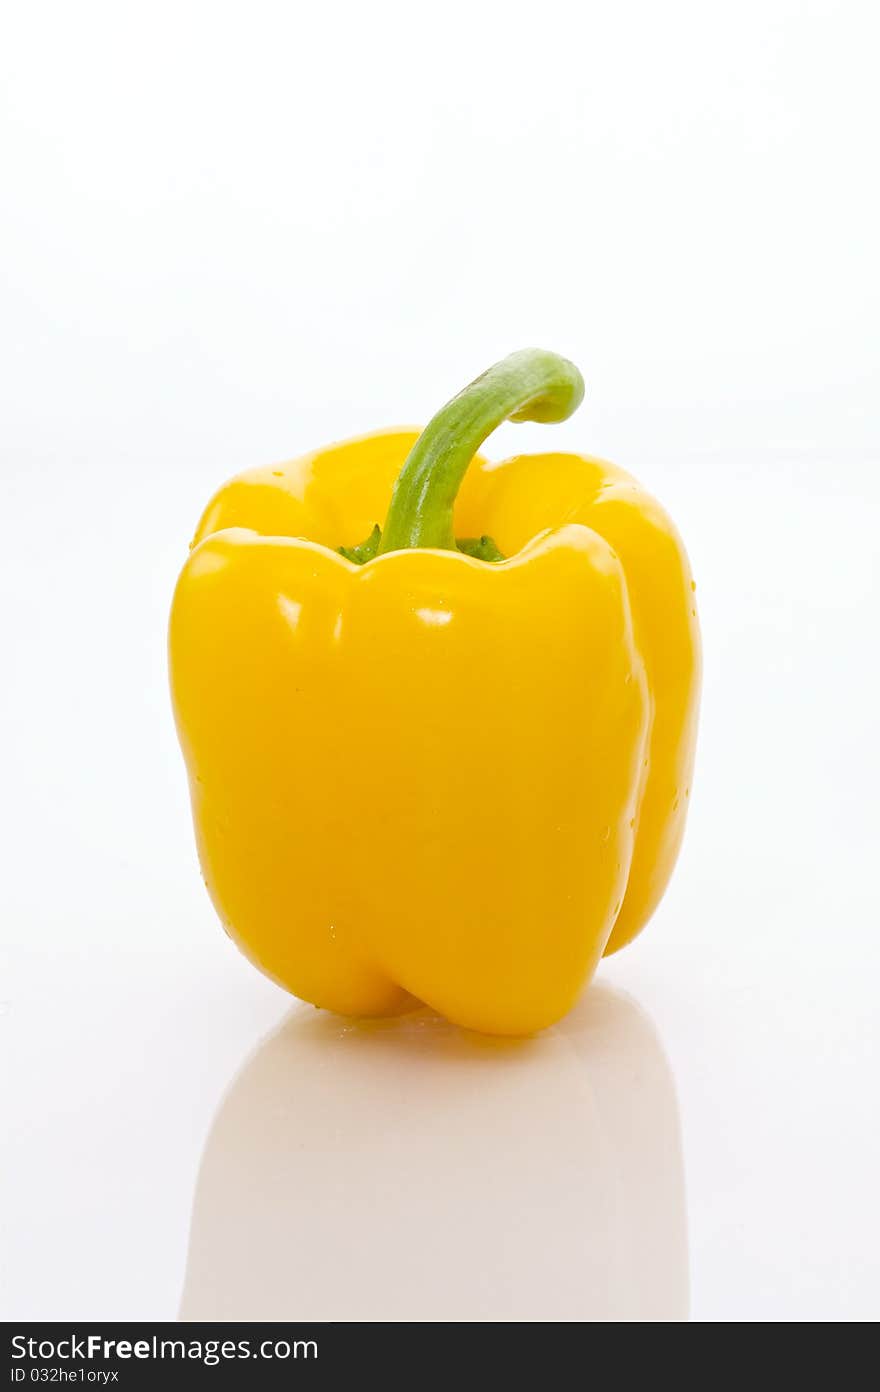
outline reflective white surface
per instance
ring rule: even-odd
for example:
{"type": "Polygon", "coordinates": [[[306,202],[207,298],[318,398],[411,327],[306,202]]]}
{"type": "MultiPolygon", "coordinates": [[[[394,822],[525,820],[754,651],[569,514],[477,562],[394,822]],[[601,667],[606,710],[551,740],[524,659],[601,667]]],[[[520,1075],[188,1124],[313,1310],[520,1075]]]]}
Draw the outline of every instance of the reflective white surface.
{"type": "Polygon", "coordinates": [[[876,5],[755,0],[725,10],[694,3],[561,4],[550,26],[512,2],[449,3],[434,26],[401,4],[229,7],[159,0],[139,27],[119,5],[12,4],[0,54],[5,172],[0,186],[3,588],[0,933],[0,1311],[8,1318],[101,1320],[219,1314],[409,1316],[842,1320],[880,1315],[880,879],[878,875],[880,466],[876,162],[876,5]],[[505,426],[488,452],[588,449],[633,470],[670,510],[689,545],[705,638],[705,696],[690,825],[671,891],[641,939],[607,963],[574,1016],[534,1042],[485,1045],[429,1020],[354,1028],[294,1005],[243,962],[220,930],[200,882],[166,686],[165,627],[172,583],[201,508],[222,477],[353,433],[424,418],[469,375],[528,341],[565,352],[588,379],[584,408],[562,427],[505,426]],[[454,83],[425,80],[425,53],[438,72],[461,74],[454,83]]]}
{"type": "Polygon", "coordinates": [[[405,1021],[347,1025],[327,1015],[297,1010],[259,1048],[237,1076],[212,1122],[197,1178],[181,1319],[302,1318],[325,1320],[498,1320],[683,1319],[688,1311],[687,1247],[683,1168],[675,1088],[651,1022],[622,994],[598,986],[566,1021],[533,1040],[501,1041],[470,1036],[425,1013],[405,1021]]]}

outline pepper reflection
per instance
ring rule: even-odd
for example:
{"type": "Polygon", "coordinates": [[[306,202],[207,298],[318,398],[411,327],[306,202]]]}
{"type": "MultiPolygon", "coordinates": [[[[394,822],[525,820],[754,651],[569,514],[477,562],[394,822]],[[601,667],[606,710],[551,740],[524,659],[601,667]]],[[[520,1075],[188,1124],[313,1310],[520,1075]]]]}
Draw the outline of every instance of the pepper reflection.
{"type": "Polygon", "coordinates": [[[653,1025],[627,996],[595,983],[573,1013],[537,1038],[513,1042],[470,1035],[425,1012],[401,1019],[354,1024],[298,1006],[246,1063],[222,1102],[209,1134],[197,1182],[180,1319],[185,1320],[679,1320],[688,1317],[688,1279],[684,1183],[676,1096],[672,1076],[653,1025]]]}

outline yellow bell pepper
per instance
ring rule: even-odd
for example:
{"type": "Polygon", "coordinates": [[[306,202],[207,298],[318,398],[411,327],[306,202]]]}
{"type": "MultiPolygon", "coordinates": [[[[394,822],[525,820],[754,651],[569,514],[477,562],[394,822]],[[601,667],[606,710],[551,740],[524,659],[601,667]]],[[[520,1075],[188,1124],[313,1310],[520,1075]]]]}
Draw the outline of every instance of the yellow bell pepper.
{"type": "Polygon", "coordinates": [[[681,541],[668,517],[629,475],[599,460],[561,452],[485,462],[475,452],[502,420],[565,420],[582,400],[583,382],[575,366],[553,354],[527,349],[500,362],[448,403],[422,432],[398,430],[331,447],[284,466],[247,472],[222,487],[204,512],[174,595],[169,637],[173,706],[189,776],[197,841],[205,882],[229,934],[262,971],[304,1000],[349,1015],[390,1015],[425,1004],[463,1026],[498,1034],[524,1034],[548,1025],[567,1012],[605,953],[621,948],[644,926],[665,889],[681,842],[692,778],[700,666],[694,586],[681,541]]]}

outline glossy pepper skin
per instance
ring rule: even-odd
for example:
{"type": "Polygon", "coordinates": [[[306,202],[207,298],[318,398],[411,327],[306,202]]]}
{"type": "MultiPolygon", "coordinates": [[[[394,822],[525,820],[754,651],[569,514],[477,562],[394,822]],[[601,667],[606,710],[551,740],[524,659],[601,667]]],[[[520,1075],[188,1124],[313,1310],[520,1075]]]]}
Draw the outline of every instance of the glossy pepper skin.
{"type": "Polygon", "coordinates": [[[491,465],[474,452],[502,419],[562,420],[578,405],[584,388],[575,367],[551,354],[528,350],[505,359],[450,402],[423,432],[398,430],[331,447],[284,466],[251,471],[226,484],[207,506],[176,588],[169,627],[172,700],[189,776],[198,848],[207,888],[230,935],[259,968],[305,1001],[350,1015],[388,1015],[426,1004],[464,1027],[497,1034],[524,1034],[545,1027],[566,1013],[606,953],[634,938],[660,901],[678,853],[690,794],[701,664],[694,587],[683,546],[669,518],[629,475],[601,461],[572,454],[527,455],[491,465]]]}

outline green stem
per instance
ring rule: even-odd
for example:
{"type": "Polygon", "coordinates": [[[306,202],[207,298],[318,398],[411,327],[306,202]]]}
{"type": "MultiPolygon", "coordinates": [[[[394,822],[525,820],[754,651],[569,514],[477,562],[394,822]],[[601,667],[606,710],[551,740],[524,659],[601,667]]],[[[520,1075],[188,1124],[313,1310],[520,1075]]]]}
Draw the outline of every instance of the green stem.
{"type": "Polygon", "coordinates": [[[571,362],[555,354],[537,349],[525,349],[507,356],[466,387],[434,416],[411,449],[396,483],[377,554],[413,547],[457,549],[452,517],[456,495],[473,456],[490,433],[506,420],[559,422],[571,415],[583,399],[584,385],[580,372],[571,362]]]}

